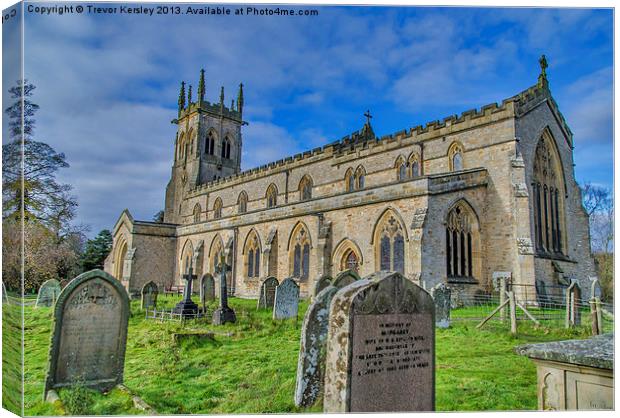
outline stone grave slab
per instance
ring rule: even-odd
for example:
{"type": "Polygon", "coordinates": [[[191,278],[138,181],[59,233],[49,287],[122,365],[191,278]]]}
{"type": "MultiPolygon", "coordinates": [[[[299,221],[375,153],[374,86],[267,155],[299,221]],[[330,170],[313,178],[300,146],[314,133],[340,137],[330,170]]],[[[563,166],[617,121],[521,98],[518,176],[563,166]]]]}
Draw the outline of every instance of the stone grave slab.
{"type": "Polygon", "coordinates": [[[322,275],[324,276],[319,277],[315,284],[313,293],[313,297],[315,297],[324,289],[330,285],[331,285],[332,281],[332,280],[331,276],[326,275],[322,275]]]}
{"type": "Polygon", "coordinates": [[[158,290],[157,283],[150,281],[144,285],[141,290],[141,307],[143,310],[156,308],[157,304],[158,290]]]}
{"type": "MultiPolygon", "coordinates": [[[[323,392],[326,344],[328,331],[329,311],[332,298],[340,288],[330,284],[316,296],[306,311],[302,325],[300,349],[298,363],[295,396],[295,406],[308,407],[314,404],[323,392]]],[[[336,283],[343,287],[349,284],[349,280],[341,280],[336,283]]]]}
{"type": "Polygon", "coordinates": [[[435,325],[439,328],[448,328],[450,325],[451,297],[451,289],[444,283],[439,283],[431,289],[431,295],[435,303],[435,325]]]}
{"type": "Polygon", "coordinates": [[[258,303],[257,309],[272,309],[274,304],[275,296],[275,292],[276,288],[279,284],[278,280],[274,277],[269,277],[263,281],[260,288],[258,303]]]}
{"type": "Polygon", "coordinates": [[[324,398],[324,412],[374,412],[433,411],[435,406],[435,334],[434,301],[426,291],[399,273],[382,271],[355,282],[339,290],[331,301],[326,359],[324,398]]]}
{"type": "Polygon", "coordinates": [[[202,276],[200,286],[200,299],[203,306],[210,301],[215,300],[215,283],[214,279],[212,275],[207,273],[202,276]]]}
{"type": "Polygon", "coordinates": [[[275,296],[273,307],[273,319],[278,319],[297,318],[299,298],[300,289],[296,282],[291,278],[286,278],[281,284],[276,287],[275,296]]]}
{"type": "Polygon", "coordinates": [[[59,281],[55,279],[51,279],[44,282],[41,286],[39,290],[36,303],[36,307],[43,306],[48,307],[53,306],[57,299],[61,291],[61,287],[59,281]]]}
{"type": "Polygon", "coordinates": [[[107,391],[123,381],[124,364],[129,313],[129,298],[125,289],[118,280],[101,270],[92,270],[76,277],[61,292],[54,308],[54,324],[49,356],[49,364],[44,393],[54,389],[70,386],[78,383],[102,391],[107,391]]]}

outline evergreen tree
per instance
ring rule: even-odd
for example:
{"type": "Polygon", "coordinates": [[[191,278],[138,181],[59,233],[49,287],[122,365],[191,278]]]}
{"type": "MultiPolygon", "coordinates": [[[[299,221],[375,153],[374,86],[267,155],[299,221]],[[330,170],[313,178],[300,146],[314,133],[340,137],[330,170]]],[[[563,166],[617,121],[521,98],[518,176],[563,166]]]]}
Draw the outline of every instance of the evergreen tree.
{"type": "Polygon", "coordinates": [[[94,269],[103,269],[105,259],[109,253],[112,247],[113,239],[111,232],[105,228],[93,239],[87,241],[81,259],[81,264],[83,271],[88,271],[94,269]]]}
{"type": "Polygon", "coordinates": [[[64,229],[69,227],[69,222],[75,215],[77,200],[69,194],[72,188],[69,184],[59,184],[56,180],[56,174],[59,169],[69,167],[63,153],[57,153],[50,145],[33,139],[35,123],[34,115],[39,108],[31,99],[35,86],[25,80],[8,89],[15,102],[4,110],[9,119],[9,129],[10,141],[3,145],[3,219],[11,217],[19,219],[22,206],[24,213],[24,220],[32,220],[41,222],[59,236],[64,229]]]}

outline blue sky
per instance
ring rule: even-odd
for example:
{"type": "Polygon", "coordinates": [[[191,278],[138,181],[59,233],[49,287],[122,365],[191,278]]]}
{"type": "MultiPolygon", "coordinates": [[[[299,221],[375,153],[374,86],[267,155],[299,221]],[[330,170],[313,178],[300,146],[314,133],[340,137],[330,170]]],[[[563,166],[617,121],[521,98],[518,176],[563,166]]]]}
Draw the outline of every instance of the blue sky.
{"type": "MultiPolygon", "coordinates": [[[[60,180],[72,184],[80,205],[76,222],[91,225],[91,236],[103,228],[111,228],[122,210],[128,207],[136,219],[149,219],[162,208],[173,155],[174,127],[169,121],[175,117],[180,80],[197,86],[200,67],[206,70],[207,100],[218,101],[220,85],[225,87],[227,105],[236,95],[238,83],[243,81],[246,104],[242,168],[248,168],[333,141],[363,126],[365,109],[373,112],[373,128],[381,136],[513,96],[537,81],[539,54],[546,54],[549,61],[548,76],[553,94],[574,133],[576,176],[581,183],[590,181],[611,188],[613,180],[613,13],[608,9],[554,9],[371,7],[309,7],[320,11],[317,17],[88,15],[41,16],[25,13],[25,70],[27,78],[37,85],[34,101],[39,104],[36,137],[65,153],[71,166],[60,174],[60,180]]],[[[16,35],[4,24],[4,54],[16,35]]],[[[15,80],[13,67],[4,64],[3,80],[15,80]]]]}

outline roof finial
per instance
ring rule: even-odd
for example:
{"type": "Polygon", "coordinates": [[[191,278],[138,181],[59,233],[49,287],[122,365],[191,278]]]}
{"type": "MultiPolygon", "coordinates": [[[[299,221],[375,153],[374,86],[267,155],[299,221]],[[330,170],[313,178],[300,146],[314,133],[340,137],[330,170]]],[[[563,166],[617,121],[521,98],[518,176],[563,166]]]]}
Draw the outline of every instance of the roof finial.
{"type": "Polygon", "coordinates": [[[365,116],[367,120],[366,119],[366,124],[370,125],[370,120],[372,117],[372,115],[371,115],[369,110],[367,110],[365,114],[364,112],[364,116],[365,116]]]}
{"type": "Polygon", "coordinates": [[[201,69],[200,73],[200,77],[198,89],[198,99],[200,105],[204,102],[205,90],[205,70],[201,69]]]}
{"type": "Polygon", "coordinates": [[[237,109],[240,114],[242,114],[244,104],[243,91],[243,83],[240,83],[239,88],[237,100],[237,109]]]}
{"type": "Polygon", "coordinates": [[[547,87],[548,85],[546,70],[548,67],[548,63],[545,55],[544,54],[540,56],[539,62],[541,70],[540,74],[538,78],[538,83],[539,87],[547,87]]]}
{"type": "Polygon", "coordinates": [[[178,105],[178,110],[179,116],[185,107],[185,82],[183,81],[182,80],[179,94],[178,105]]]}
{"type": "Polygon", "coordinates": [[[220,104],[222,104],[223,106],[224,100],[224,88],[225,87],[221,86],[220,99],[220,104]]]}

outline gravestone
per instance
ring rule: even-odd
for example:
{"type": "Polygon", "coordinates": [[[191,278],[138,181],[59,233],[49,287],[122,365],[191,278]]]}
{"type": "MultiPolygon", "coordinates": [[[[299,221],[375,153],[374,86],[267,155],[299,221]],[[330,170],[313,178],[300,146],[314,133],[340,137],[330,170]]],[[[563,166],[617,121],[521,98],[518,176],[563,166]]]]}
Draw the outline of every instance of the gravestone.
{"type": "Polygon", "coordinates": [[[141,307],[143,310],[150,309],[155,309],[157,305],[158,289],[157,285],[152,280],[143,286],[141,290],[141,307]]]}
{"type": "Polygon", "coordinates": [[[215,300],[215,283],[214,279],[212,275],[208,273],[204,274],[201,279],[200,290],[200,297],[201,303],[204,307],[206,303],[210,301],[215,300]]]}
{"type": "Polygon", "coordinates": [[[49,357],[49,366],[45,386],[45,395],[50,390],[78,384],[102,391],[107,391],[123,381],[123,375],[129,312],[129,298],[125,289],[118,280],[101,270],[92,270],[76,277],[61,292],[54,308],[54,325],[49,357]]]}
{"type": "Polygon", "coordinates": [[[323,392],[326,344],[328,331],[329,309],[333,297],[339,289],[353,282],[354,276],[339,276],[342,280],[337,280],[317,294],[305,313],[302,328],[295,394],[295,406],[308,407],[313,405],[323,392]]]}
{"type": "Polygon", "coordinates": [[[216,273],[219,273],[220,279],[220,303],[218,308],[213,312],[212,321],[213,325],[222,325],[228,322],[235,323],[236,321],[236,315],[233,309],[228,306],[227,273],[231,271],[231,267],[226,264],[226,259],[224,255],[221,255],[220,262],[216,268],[216,273]]]}
{"type": "Polygon", "coordinates": [[[275,294],[275,290],[279,283],[275,277],[269,277],[265,279],[261,285],[259,295],[258,304],[257,309],[272,309],[274,304],[275,294]]]}
{"type": "Polygon", "coordinates": [[[434,301],[426,291],[399,273],[382,271],[340,289],[333,298],[330,309],[326,359],[324,396],[324,412],[372,412],[433,411],[435,403],[435,353],[434,301]]]}
{"type": "Polygon", "coordinates": [[[44,282],[41,286],[39,290],[35,307],[43,306],[48,307],[53,306],[57,299],[61,291],[60,282],[55,279],[51,279],[44,282]]]}
{"type": "Polygon", "coordinates": [[[324,289],[330,285],[331,285],[332,279],[331,277],[327,275],[322,275],[316,282],[314,288],[313,297],[315,297],[324,289]]]}
{"type": "Polygon", "coordinates": [[[7,304],[9,303],[5,285],[3,281],[2,282],[2,303],[7,304]]]}
{"type": "Polygon", "coordinates": [[[183,299],[177,304],[173,310],[174,314],[180,314],[182,318],[195,318],[199,312],[198,305],[191,299],[192,289],[192,283],[197,277],[193,272],[193,266],[190,264],[187,274],[183,274],[183,279],[187,282],[184,288],[183,299]]]}
{"type": "Polygon", "coordinates": [[[581,289],[577,282],[573,281],[566,291],[566,314],[565,327],[568,328],[582,325],[581,324],[581,314],[580,310],[581,296],[581,289]]]}
{"type": "Polygon", "coordinates": [[[537,300],[541,307],[548,307],[549,303],[549,298],[547,294],[545,282],[537,279],[535,282],[535,287],[537,296],[537,300]]]}
{"type": "Polygon", "coordinates": [[[299,287],[295,281],[291,278],[286,278],[281,284],[276,287],[273,308],[273,319],[284,319],[297,317],[300,291],[299,287]]]}
{"type": "Polygon", "coordinates": [[[597,277],[590,277],[591,282],[590,297],[591,298],[596,298],[601,299],[602,297],[602,289],[600,285],[599,281],[597,277]]]}
{"type": "Polygon", "coordinates": [[[451,297],[451,289],[444,283],[439,283],[431,289],[431,295],[435,303],[435,325],[439,328],[448,328],[450,325],[451,297]]]}
{"type": "Polygon", "coordinates": [[[344,287],[360,279],[359,275],[355,271],[351,270],[345,270],[337,275],[333,282],[334,286],[338,288],[344,287]]]}

